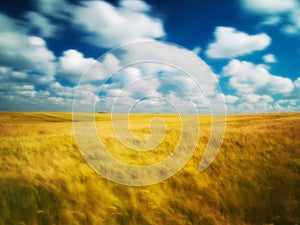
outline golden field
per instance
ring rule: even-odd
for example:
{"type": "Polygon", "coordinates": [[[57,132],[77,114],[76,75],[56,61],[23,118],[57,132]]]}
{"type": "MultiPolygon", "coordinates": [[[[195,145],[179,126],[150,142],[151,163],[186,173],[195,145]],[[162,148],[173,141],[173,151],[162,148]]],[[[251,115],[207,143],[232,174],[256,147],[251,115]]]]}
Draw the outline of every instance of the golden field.
{"type": "MultiPolygon", "coordinates": [[[[199,172],[199,164],[210,134],[211,117],[204,115],[199,116],[200,133],[197,146],[191,160],[175,175],[163,182],[147,186],[131,187],[112,182],[98,174],[88,165],[80,153],[73,133],[71,113],[28,113],[2,112],[0,118],[0,225],[112,225],[127,224],[132,225],[181,224],[192,225],[235,224],[239,225],[254,224],[300,224],[300,113],[265,114],[253,115],[231,115],[227,117],[227,127],[223,143],[215,160],[204,172],[199,172]]],[[[152,117],[160,117],[164,119],[167,128],[165,140],[153,151],[136,152],[123,146],[114,135],[109,114],[96,114],[96,124],[99,137],[112,155],[121,161],[134,165],[149,165],[162,160],[174,151],[181,134],[180,119],[175,115],[155,115],[134,114],[130,115],[130,127],[133,135],[144,141],[150,135],[149,124],[152,117]]]]}

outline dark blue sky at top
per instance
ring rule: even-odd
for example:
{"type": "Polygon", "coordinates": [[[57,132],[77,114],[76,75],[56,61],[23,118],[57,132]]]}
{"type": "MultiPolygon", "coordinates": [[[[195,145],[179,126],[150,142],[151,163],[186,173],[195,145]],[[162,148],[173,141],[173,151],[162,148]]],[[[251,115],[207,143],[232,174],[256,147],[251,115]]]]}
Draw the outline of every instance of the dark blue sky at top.
{"type": "MultiPolygon", "coordinates": [[[[200,1],[194,0],[186,2],[184,1],[155,1],[149,0],[147,1],[152,7],[152,15],[156,16],[163,19],[164,27],[167,34],[166,40],[170,42],[176,43],[190,49],[196,46],[206,46],[213,38],[213,32],[216,26],[233,26],[239,28],[246,28],[246,31],[251,31],[251,27],[246,26],[252,21],[244,15],[239,9],[239,2],[235,0],[226,1],[218,0],[200,1]]],[[[67,26],[66,30],[62,30],[59,34],[58,40],[51,40],[48,44],[53,46],[54,50],[58,48],[57,53],[69,47],[79,47],[85,43],[77,43],[81,36],[81,33],[67,26]]],[[[34,10],[35,8],[33,2],[28,0],[22,1],[10,1],[6,0],[4,6],[5,11],[14,16],[21,17],[25,10],[34,10]]],[[[118,0],[107,1],[118,7],[118,0]]],[[[93,49],[89,49],[85,52],[88,54],[93,49]]],[[[85,46],[81,48],[87,48],[90,46],[85,46]]]]}
{"type": "MultiPolygon", "coordinates": [[[[251,34],[255,34],[265,32],[272,37],[272,43],[267,49],[261,52],[239,57],[241,59],[249,59],[255,63],[262,63],[261,58],[256,55],[262,55],[266,52],[269,52],[280,57],[280,61],[271,67],[271,72],[279,74],[295,79],[300,75],[300,39],[299,35],[293,36],[288,36],[281,33],[277,27],[261,27],[257,25],[264,17],[260,15],[256,15],[252,13],[246,12],[242,8],[239,0],[205,0],[201,1],[193,0],[188,1],[156,0],[146,0],[145,2],[152,6],[152,10],[151,15],[161,18],[167,35],[163,40],[177,44],[192,50],[195,46],[199,46],[204,51],[208,44],[214,40],[214,31],[217,26],[233,27],[240,31],[251,34]]],[[[90,45],[81,41],[83,34],[79,31],[71,27],[68,21],[58,20],[51,18],[54,23],[63,23],[64,29],[58,31],[57,37],[47,39],[47,44],[52,51],[58,56],[65,50],[74,48],[82,52],[88,57],[97,57],[107,51],[107,48],[102,49],[98,47],[90,45]]],[[[0,6],[0,10],[10,16],[22,19],[24,12],[37,10],[33,0],[2,0],[0,6]]],[[[218,72],[229,59],[208,59],[203,52],[199,55],[203,58],[218,72]]],[[[119,4],[119,0],[107,0],[117,7],[119,4]]],[[[68,1],[79,5],[79,0],[70,1],[68,1]]]]}

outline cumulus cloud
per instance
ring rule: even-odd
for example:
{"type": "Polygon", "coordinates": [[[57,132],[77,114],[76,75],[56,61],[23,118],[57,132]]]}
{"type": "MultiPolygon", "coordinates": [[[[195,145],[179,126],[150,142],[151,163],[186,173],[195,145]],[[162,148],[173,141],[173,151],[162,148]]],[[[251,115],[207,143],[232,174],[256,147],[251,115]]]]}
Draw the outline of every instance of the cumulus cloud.
{"type": "Polygon", "coordinates": [[[270,16],[265,18],[260,24],[260,25],[265,26],[274,26],[279,24],[282,20],[283,19],[279,16],[275,15],[274,16],[270,16]]]}
{"type": "Polygon", "coordinates": [[[293,91],[292,91],[290,96],[288,97],[291,99],[295,99],[300,101],[300,77],[298,77],[294,82],[294,87],[293,91]]]}
{"type": "Polygon", "coordinates": [[[164,37],[165,33],[161,19],[151,15],[151,7],[145,2],[141,0],[121,0],[118,6],[113,5],[105,1],[79,1],[78,4],[73,4],[69,1],[65,0],[36,0],[36,8],[41,14],[60,20],[67,20],[73,28],[84,34],[83,39],[88,43],[92,45],[106,48],[110,48],[128,42],[145,39],[155,39],[164,37]]]}
{"type": "Polygon", "coordinates": [[[267,13],[271,14],[288,12],[289,11],[293,9],[298,6],[297,0],[283,0],[285,1],[279,0],[263,0],[265,1],[257,0],[242,0],[243,7],[246,9],[255,13],[265,14],[267,13]]]}
{"type": "MultiPolygon", "coordinates": [[[[189,100],[183,97],[187,94],[183,90],[184,88],[187,93],[188,89],[189,98],[194,97],[190,95],[193,95],[197,93],[193,89],[193,84],[189,85],[190,80],[187,76],[179,73],[173,73],[174,71],[164,65],[158,65],[146,63],[127,67],[124,68],[112,76],[109,83],[105,84],[101,92],[102,97],[100,102],[104,108],[108,109],[115,105],[114,110],[126,112],[134,105],[134,110],[140,111],[147,110],[169,112],[175,112],[174,110],[168,102],[171,102],[181,108],[184,107],[183,103],[190,105],[189,100]],[[156,106],[156,110],[152,108],[156,106]],[[178,99],[181,99],[180,104],[178,99]]],[[[202,97],[198,94],[198,98],[202,97]]],[[[196,101],[199,99],[192,99],[196,101]]]]}
{"type": "Polygon", "coordinates": [[[56,83],[49,84],[44,90],[36,90],[34,85],[22,85],[18,83],[6,81],[6,82],[3,86],[0,83],[0,110],[23,111],[31,111],[35,110],[40,111],[71,111],[74,94],[75,93],[74,88],[66,87],[62,87],[62,86],[54,88],[55,85],[58,86],[56,83]],[[6,85],[9,85],[9,88],[5,89],[5,84],[6,85]]]}
{"type": "Polygon", "coordinates": [[[73,15],[74,20],[73,21],[75,27],[87,33],[87,37],[85,39],[89,43],[97,46],[109,48],[127,42],[145,39],[161,38],[165,36],[165,34],[161,20],[153,17],[148,13],[150,7],[144,2],[138,0],[134,1],[122,0],[119,7],[116,7],[104,1],[89,1],[83,2],[81,6],[74,8],[73,15]],[[92,17],[89,15],[95,15],[92,17]]]}
{"type": "Polygon", "coordinates": [[[8,68],[5,76],[7,77],[11,76],[15,78],[23,79],[24,82],[27,78],[27,82],[38,83],[44,83],[52,81],[55,73],[55,64],[54,66],[55,55],[47,47],[45,40],[39,37],[27,35],[23,29],[12,19],[6,15],[0,14],[0,27],[2,28],[0,31],[0,66],[8,68]],[[25,73],[30,74],[27,76],[24,74],[21,77],[21,73],[25,73]],[[13,71],[15,70],[19,72],[19,74],[13,71]]]}
{"type": "Polygon", "coordinates": [[[267,94],[284,94],[288,95],[293,89],[293,83],[290,79],[270,74],[265,65],[257,65],[244,61],[240,61],[235,59],[230,61],[228,65],[223,68],[223,74],[230,77],[229,82],[230,87],[235,89],[239,94],[247,94],[252,93],[269,95],[267,94]]]}
{"type": "Polygon", "coordinates": [[[215,36],[215,42],[209,44],[208,48],[206,51],[206,55],[211,58],[228,58],[240,56],[252,53],[252,52],[262,50],[269,46],[271,42],[271,38],[267,34],[263,33],[254,35],[250,35],[244,32],[238,31],[234,28],[228,27],[217,27],[214,34],[215,36]]]}
{"type": "Polygon", "coordinates": [[[257,0],[241,0],[242,5],[244,9],[248,11],[265,17],[265,18],[261,25],[276,25],[283,24],[280,30],[287,34],[291,35],[300,34],[300,5],[299,1],[295,0],[283,0],[285,1],[277,0],[267,0],[263,1],[257,0]]]}
{"type": "MultiPolygon", "coordinates": [[[[93,101],[97,102],[96,109],[99,111],[111,111],[114,104],[115,106],[114,110],[121,112],[126,112],[134,105],[135,110],[139,111],[143,109],[147,111],[155,109],[160,112],[175,112],[172,104],[176,104],[181,109],[187,112],[193,108],[205,112],[209,112],[209,106],[208,102],[214,99],[218,93],[217,89],[218,81],[217,76],[211,71],[205,62],[197,58],[193,53],[175,46],[170,46],[160,42],[152,41],[152,45],[141,43],[135,45],[123,47],[122,54],[116,56],[114,51],[110,52],[98,61],[92,58],[87,58],[81,53],[75,50],[68,50],[63,53],[58,62],[58,77],[65,79],[74,84],[85,74],[81,84],[90,85],[91,87],[84,86],[77,89],[78,95],[88,95],[91,100],[87,103],[84,96],[80,102],[84,102],[85,105],[91,105],[93,101]],[[167,64],[159,62],[168,60],[167,64]],[[143,59],[151,60],[144,63],[143,59]],[[182,69],[180,65],[186,66],[182,69]],[[91,90],[93,86],[96,90],[91,90]]],[[[55,92],[49,90],[57,104],[64,97],[59,93],[71,93],[71,89],[57,83],[51,87],[55,92]]]]}
{"type": "Polygon", "coordinates": [[[96,62],[97,61],[92,58],[85,58],[84,55],[76,50],[68,50],[64,51],[62,56],[59,58],[58,67],[58,72],[57,76],[62,77],[72,82],[77,83],[83,75],[85,71],[91,64],[96,62]]]}
{"type": "MultiPolygon", "coordinates": [[[[147,61],[152,60],[157,62],[157,65],[148,63],[149,67],[143,67],[148,69],[153,74],[160,71],[162,66],[167,73],[159,73],[162,75],[166,76],[170,75],[173,81],[180,81],[180,86],[185,87],[184,82],[180,79],[175,78],[180,77],[184,75],[187,81],[186,84],[189,88],[193,87],[189,78],[191,74],[197,79],[197,83],[202,85],[207,95],[216,95],[217,89],[218,77],[213,73],[209,67],[204,61],[185,49],[175,46],[170,47],[169,45],[160,42],[154,41],[150,44],[141,42],[140,44],[128,47],[126,56],[123,61],[126,64],[133,61],[147,61]],[[170,64],[162,64],[158,62],[167,62],[170,64]],[[184,69],[180,73],[180,69],[184,69]]],[[[193,83],[195,86],[195,80],[193,83]]]]}
{"type": "Polygon", "coordinates": [[[27,21],[26,25],[30,31],[32,31],[36,32],[39,36],[47,38],[51,37],[55,37],[56,33],[59,28],[51,23],[51,21],[46,17],[36,12],[30,11],[25,13],[24,17],[27,21]]]}
{"type": "Polygon", "coordinates": [[[49,96],[49,92],[42,90],[36,91],[36,82],[32,81],[31,75],[24,72],[14,71],[10,68],[1,67],[0,72],[0,110],[26,110],[30,111],[35,110],[45,110],[46,102],[49,96]]]}
{"type": "Polygon", "coordinates": [[[44,85],[50,83],[52,80],[53,82],[53,76],[42,74],[44,75],[42,75],[38,73],[34,73],[33,71],[27,72],[29,71],[17,71],[12,68],[8,67],[6,71],[4,72],[0,72],[0,75],[2,79],[2,82],[7,83],[13,82],[19,85],[27,84],[34,85],[44,85]]]}
{"type": "Polygon", "coordinates": [[[287,112],[298,111],[300,110],[299,99],[279,99],[281,100],[277,100],[274,106],[274,110],[279,111],[285,111],[287,112]]]}
{"type": "MultiPolygon", "coordinates": [[[[75,85],[74,87],[65,86],[58,82],[53,82],[44,87],[43,90],[37,90],[34,85],[24,85],[19,83],[7,81],[4,83],[0,82],[0,110],[11,110],[15,111],[23,110],[30,111],[34,110],[43,111],[72,111],[72,106],[75,93],[77,91],[78,96],[78,100],[81,104],[86,106],[94,105],[97,98],[98,87],[89,84],[85,84],[78,90],[75,85]]],[[[83,107],[81,111],[86,111],[83,107]]]]}
{"type": "Polygon", "coordinates": [[[21,32],[20,31],[20,27],[18,27],[14,20],[6,16],[7,15],[0,14],[0,24],[1,28],[0,33],[0,64],[3,66],[12,66],[16,67],[20,69],[30,69],[34,68],[36,64],[40,64],[47,63],[54,60],[55,58],[54,54],[49,50],[48,50],[45,42],[42,38],[33,36],[29,36],[21,32]]]}
{"type": "Polygon", "coordinates": [[[63,19],[70,18],[72,10],[73,10],[74,6],[75,5],[70,4],[70,2],[63,0],[50,0],[52,1],[46,0],[34,0],[35,4],[36,10],[45,15],[56,18],[63,19]]]}
{"type": "Polygon", "coordinates": [[[272,54],[267,54],[263,56],[263,59],[265,63],[273,63],[277,62],[276,57],[272,54]]]}
{"type": "Polygon", "coordinates": [[[263,101],[260,101],[253,104],[253,103],[242,102],[244,103],[239,104],[235,110],[235,112],[242,113],[259,113],[270,112],[274,111],[274,109],[273,105],[263,101]]]}
{"type": "Polygon", "coordinates": [[[123,8],[127,8],[131,10],[145,12],[149,11],[151,9],[149,5],[147,5],[144,1],[138,0],[133,0],[135,1],[129,0],[122,0],[120,4],[123,8]]]}
{"type": "Polygon", "coordinates": [[[276,103],[272,97],[273,96],[267,95],[260,95],[252,93],[247,93],[249,94],[242,94],[239,98],[238,96],[238,100],[232,103],[227,104],[227,108],[229,113],[259,113],[266,112],[279,111],[276,107],[276,103]]]}
{"type": "Polygon", "coordinates": [[[226,95],[225,98],[226,103],[232,104],[238,101],[240,98],[236,96],[230,95],[226,95]]]}
{"type": "Polygon", "coordinates": [[[202,50],[201,47],[197,46],[195,47],[194,47],[192,51],[197,55],[201,53],[202,50]]]}
{"type": "Polygon", "coordinates": [[[99,62],[93,58],[85,58],[82,53],[73,49],[63,51],[63,55],[59,59],[57,70],[57,76],[65,79],[73,83],[78,83],[81,77],[84,76],[86,77],[86,81],[95,80],[103,80],[111,74],[113,70],[119,67],[119,60],[114,56],[110,54],[106,55],[106,56],[102,63],[99,62]]]}
{"type": "MultiPolygon", "coordinates": [[[[132,45],[123,47],[122,54],[118,55],[119,63],[118,65],[120,70],[113,74],[102,87],[99,98],[98,107],[98,111],[108,111],[116,100],[117,104],[117,109],[124,112],[128,111],[129,104],[137,104],[141,107],[148,103],[153,106],[158,105],[156,110],[166,112],[174,111],[168,102],[176,103],[179,108],[183,110],[185,105],[189,105],[185,110],[187,111],[192,108],[209,111],[209,106],[208,101],[214,101],[218,92],[218,81],[217,77],[209,68],[206,63],[190,52],[177,46],[172,46],[155,41],[149,42],[142,42],[132,45]]],[[[104,58],[100,63],[102,66],[104,58]]],[[[144,108],[146,111],[151,108],[144,108]]],[[[109,53],[114,55],[114,51],[109,53]]]]}
{"type": "Polygon", "coordinates": [[[118,80],[123,85],[131,84],[132,83],[143,78],[142,72],[141,69],[140,69],[136,67],[130,66],[125,68],[114,76],[113,79],[114,80],[118,80]]]}
{"type": "Polygon", "coordinates": [[[267,95],[259,95],[251,93],[250,94],[244,95],[242,96],[242,100],[243,100],[249,103],[253,103],[262,102],[266,103],[273,102],[273,98],[271,96],[267,95]]]}
{"type": "Polygon", "coordinates": [[[288,12],[288,16],[290,23],[282,27],[282,31],[286,33],[286,34],[293,35],[300,34],[300,3],[299,3],[297,8],[293,9],[289,14],[288,12]]]}

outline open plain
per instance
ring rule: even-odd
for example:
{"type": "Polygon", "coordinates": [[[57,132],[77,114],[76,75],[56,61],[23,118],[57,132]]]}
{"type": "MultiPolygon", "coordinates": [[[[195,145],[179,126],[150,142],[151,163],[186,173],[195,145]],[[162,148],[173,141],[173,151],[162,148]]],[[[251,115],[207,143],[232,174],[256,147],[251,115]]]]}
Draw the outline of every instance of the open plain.
{"type": "MultiPolygon", "coordinates": [[[[0,118],[0,225],[7,225],[99,225],[104,224],[113,225],[126,224],[133,225],[180,224],[193,225],[203,224],[207,225],[222,224],[300,224],[300,113],[234,115],[227,116],[226,133],[218,155],[209,168],[202,172],[199,171],[199,164],[210,134],[211,117],[207,115],[199,115],[200,134],[194,154],[186,165],[176,174],[163,182],[147,186],[132,187],[112,182],[95,172],[86,162],[80,153],[73,133],[71,113],[28,113],[2,112],[0,118]]],[[[115,136],[111,124],[110,114],[98,114],[95,119],[99,137],[113,156],[119,160],[134,165],[149,165],[162,160],[174,151],[181,134],[180,119],[177,115],[133,114],[129,116],[131,132],[139,139],[145,139],[150,135],[149,122],[152,117],[164,118],[167,130],[165,138],[155,151],[135,152],[123,146],[115,136]]]]}

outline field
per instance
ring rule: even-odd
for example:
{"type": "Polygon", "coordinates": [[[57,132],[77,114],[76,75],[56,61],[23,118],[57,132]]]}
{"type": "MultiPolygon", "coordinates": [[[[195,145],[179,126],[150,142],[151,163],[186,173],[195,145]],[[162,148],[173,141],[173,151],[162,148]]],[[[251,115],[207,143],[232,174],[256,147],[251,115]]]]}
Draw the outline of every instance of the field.
{"type": "MultiPolygon", "coordinates": [[[[202,172],[199,171],[199,164],[210,134],[211,117],[204,115],[199,116],[200,135],[194,154],[187,164],[176,174],[163,182],[147,186],[133,187],[112,182],[95,172],[86,162],[80,153],[73,133],[71,113],[26,113],[2,112],[0,118],[0,225],[117,225],[122,224],[137,225],[176,224],[194,225],[235,224],[239,225],[262,224],[300,224],[300,113],[264,114],[254,115],[228,115],[226,133],[218,155],[209,168],[202,172]]],[[[110,122],[110,115],[98,113],[96,117],[97,130],[100,138],[113,156],[121,161],[135,165],[149,165],[162,160],[175,150],[181,132],[180,119],[175,115],[150,115],[136,114],[130,115],[130,126],[133,134],[144,141],[150,134],[149,122],[152,117],[162,117],[167,125],[166,137],[155,151],[135,152],[123,146],[114,135],[110,122]]]]}

